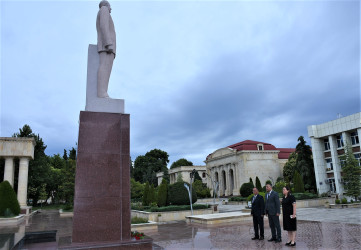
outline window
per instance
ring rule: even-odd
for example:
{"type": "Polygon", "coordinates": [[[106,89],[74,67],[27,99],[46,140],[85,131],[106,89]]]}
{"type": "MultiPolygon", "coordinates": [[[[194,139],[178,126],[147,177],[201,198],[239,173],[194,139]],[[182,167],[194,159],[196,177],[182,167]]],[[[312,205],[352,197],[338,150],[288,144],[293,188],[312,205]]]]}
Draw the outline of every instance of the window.
{"type": "Polygon", "coordinates": [[[355,157],[358,162],[359,166],[361,166],[361,153],[356,153],[358,154],[354,154],[355,157]]]}
{"type": "Polygon", "coordinates": [[[325,159],[326,161],[326,170],[329,171],[333,170],[333,167],[332,158],[325,159]]]}
{"type": "Polygon", "coordinates": [[[202,173],[202,178],[206,178],[206,173],[202,173]]]}
{"type": "Polygon", "coordinates": [[[328,139],[324,139],[324,143],[325,151],[330,150],[330,146],[329,141],[328,139]]]}
{"type": "Polygon", "coordinates": [[[337,147],[340,148],[344,147],[343,139],[342,135],[338,135],[336,138],[337,140],[337,147]]]}
{"type": "Polygon", "coordinates": [[[259,151],[262,151],[263,149],[263,145],[262,144],[258,144],[257,146],[259,151]]]}
{"type": "Polygon", "coordinates": [[[352,145],[356,145],[359,144],[359,140],[357,131],[353,132],[351,134],[351,141],[352,145]]]}

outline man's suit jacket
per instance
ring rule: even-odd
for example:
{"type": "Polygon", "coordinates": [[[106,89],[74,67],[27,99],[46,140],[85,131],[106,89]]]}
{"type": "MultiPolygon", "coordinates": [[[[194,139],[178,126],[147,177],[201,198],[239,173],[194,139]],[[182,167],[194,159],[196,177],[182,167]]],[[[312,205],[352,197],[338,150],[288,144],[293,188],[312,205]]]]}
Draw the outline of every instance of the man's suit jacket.
{"type": "Polygon", "coordinates": [[[276,215],[277,213],[280,214],[280,203],[278,193],[273,190],[272,190],[270,195],[267,199],[267,192],[266,194],[266,198],[265,211],[266,215],[268,212],[268,215],[276,215]]]}
{"type": "MultiPolygon", "coordinates": [[[[262,196],[258,194],[255,199],[252,203],[251,210],[251,214],[254,216],[259,216],[264,215],[265,206],[264,205],[264,200],[262,196]]],[[[253,200],[253,197],[252,198],[253,200]]]]}
{"type": "Polygon", "coordinates": [[[113,21],[108,8],[107,6],[102,6],[98,12],[96,23],[97,33],[97,44],[98,52],[100,52],[107,51],[106,46],[108,45],[112,45],[113,51],[115,55],[116,53],[116,35],[113,21]]]}

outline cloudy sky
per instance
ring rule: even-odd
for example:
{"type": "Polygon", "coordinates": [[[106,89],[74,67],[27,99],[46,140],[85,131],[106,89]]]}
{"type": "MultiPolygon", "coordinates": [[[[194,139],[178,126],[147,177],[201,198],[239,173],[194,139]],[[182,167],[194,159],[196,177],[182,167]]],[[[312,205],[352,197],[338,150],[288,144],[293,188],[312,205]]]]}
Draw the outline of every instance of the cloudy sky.
{"type": "MultiPolygon", "coordinates": [[[[248,139],[272,143],[277,147],[295,147],[300,134],[308,139],[307,126],[336,119],[338,114],[346,116],[360,111],[360,1],[133,1],[124,1],[110,1],[117,35],[117,56],[115,60],[109,86],[109,95],[114,98],[125,99],[125,109],[131,116],[131,153],[133,160],[151,149],[158,148],[168,152],[171,162],[183,157],[201,165],[208,154],[217,149],[248,139]]],[[[10,136],[25,124],[29,124],[35,133],[39,133],[47,145],[46,153],[52,155],[74,146],[77,141],[79,112],[85,109],[85,97],[88,44],[96,44],[95,22],[99,1],[12,1],[1,1],[1,89],[0,131],[2,137],[10,136]]]]}

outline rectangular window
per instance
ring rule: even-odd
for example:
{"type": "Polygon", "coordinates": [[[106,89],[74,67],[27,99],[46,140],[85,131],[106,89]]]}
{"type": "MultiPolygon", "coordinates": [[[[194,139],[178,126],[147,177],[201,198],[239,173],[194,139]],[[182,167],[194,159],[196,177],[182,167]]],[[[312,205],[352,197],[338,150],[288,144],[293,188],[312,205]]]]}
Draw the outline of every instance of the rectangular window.
{"type": "Polygon", "coordinates": [[[333,167],[332,158],[325,159],[326,161],[326,170],[329,171],[333,170],[333,167]]]}
{"type": "Polygon", "coordinates": [[[324,139],[324,143],[325,151],[330,150],[330,146],[329,141],[328,139],[324,139]]]}
{"type": "Polygon", "coordinates": [[[351,134],[351,139],[352,145],[356,145],[359,144],[359,140],[357,131],[353,132],[351,134]]]}
{"type": "Polygon", "coordinates": [[[343,139],[342,135],[338,135],[336,138],[337,140],[337,147],[340,148],[344,147],[343,139]]]}

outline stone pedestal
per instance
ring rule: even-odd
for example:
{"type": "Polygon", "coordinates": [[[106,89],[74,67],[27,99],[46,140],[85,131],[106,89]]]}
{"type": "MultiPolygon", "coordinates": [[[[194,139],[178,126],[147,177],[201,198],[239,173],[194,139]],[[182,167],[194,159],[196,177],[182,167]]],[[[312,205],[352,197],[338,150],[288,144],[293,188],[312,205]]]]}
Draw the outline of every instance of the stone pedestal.
{"type": "Polygon", "coordinates": [[[144,243],[131,241],[130,181],[129,114],[95,112],[81,111],[80,118],[76,175],[73,226],[72,245],[65,249],[151,249],[152,241],[147,239],[144,243]]]}

